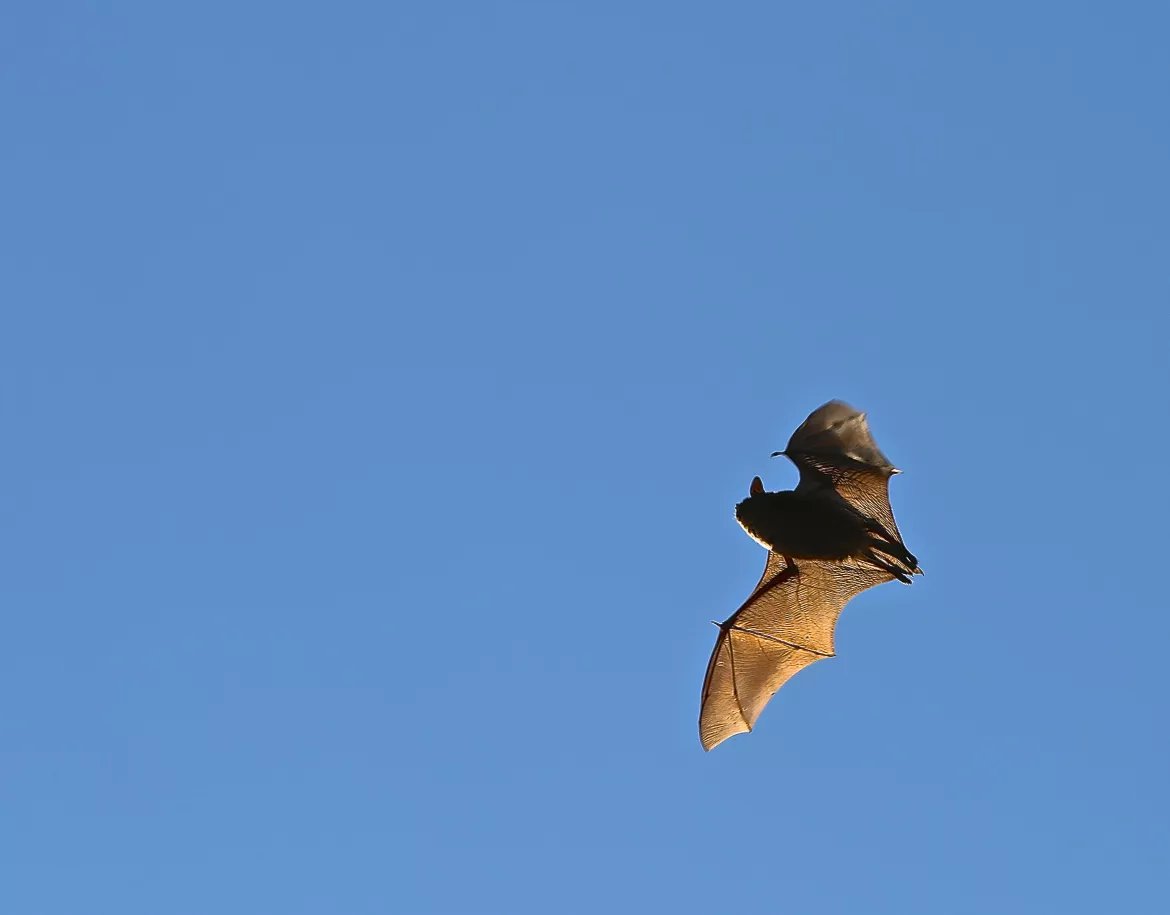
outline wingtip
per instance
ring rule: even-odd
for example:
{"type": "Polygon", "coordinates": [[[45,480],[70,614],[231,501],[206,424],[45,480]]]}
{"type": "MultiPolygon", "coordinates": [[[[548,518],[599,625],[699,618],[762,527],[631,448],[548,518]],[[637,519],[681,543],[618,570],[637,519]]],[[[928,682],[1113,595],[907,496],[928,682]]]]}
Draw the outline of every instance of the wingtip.
{"type": "Polygon", "coordinates": [[[738,734],[751,733],[753,728],[749,725],[746,730],[738,731],[713,739],[709,742],[700,734],[700,741],[705,753],[709,753],[720,745],[738,734]]]}

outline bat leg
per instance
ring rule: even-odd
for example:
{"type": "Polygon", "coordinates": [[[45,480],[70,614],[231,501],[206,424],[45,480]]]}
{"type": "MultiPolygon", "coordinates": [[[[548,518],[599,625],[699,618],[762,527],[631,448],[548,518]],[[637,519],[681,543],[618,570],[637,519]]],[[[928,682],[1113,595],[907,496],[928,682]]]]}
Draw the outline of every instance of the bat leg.
{"type": "MultiPolygon", "coordinates": [[[[799,575],[799,568],[791,557],[781,554],[774,554],[781,556],[785,562],[785,567],[762,579],[753,598],[763,591],[783,584],[792,578],[799,575]]],[[[734,628],[734,623],[743,607],[726,620],[722,622],[710,621],[719,628],[722,633],[734,628]]]]}
{"type": "Polygon", "coordinates": [[[872,549],[868,549],[861,555],[874,565],[890,574],[900,581],[907,584],[911,584],[911,579],[903,570],[884,558],[877,555],[872,549]]]}
{"type": "Polygon", "coordinates": [[[897,538],[891,536],[881,524],[873,520],[866,518],[866,529],[874,536],[870,546],[890,556],[906,565],[912,571],[918,571],[918,562],[915,556],[907,550],[904,544],[897,538]]]}

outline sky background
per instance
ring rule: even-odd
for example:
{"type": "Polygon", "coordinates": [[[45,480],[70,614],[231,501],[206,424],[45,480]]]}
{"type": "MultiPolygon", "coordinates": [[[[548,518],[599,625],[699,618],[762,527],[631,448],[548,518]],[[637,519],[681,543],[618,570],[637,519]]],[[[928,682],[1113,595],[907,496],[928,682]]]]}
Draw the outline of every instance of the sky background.
{"type": "Polygon", "coordinates": [[[1170,910],[1170,603],[1166,595],[1170,189],[1170,10],[1165,4],[772,2],[86,3],[8,2],[0,13],[0,414],[4,481],[0,530],[0,911],[14,915],[327,915],[568,912],[1159,913],[1170,910]],[[731,513],[756,473],[774,490],[793,486],[795,469],[769,456],[814,407],[836,396],[866,409],[879,444],[905,473],[891,483],[895,514],[927,576],[863,593],[842,614],[835,658],[800,673],[771,702],[754,731],[703,754],[695,720],[714,629],[754,586],[765,558],[731,513]]]}

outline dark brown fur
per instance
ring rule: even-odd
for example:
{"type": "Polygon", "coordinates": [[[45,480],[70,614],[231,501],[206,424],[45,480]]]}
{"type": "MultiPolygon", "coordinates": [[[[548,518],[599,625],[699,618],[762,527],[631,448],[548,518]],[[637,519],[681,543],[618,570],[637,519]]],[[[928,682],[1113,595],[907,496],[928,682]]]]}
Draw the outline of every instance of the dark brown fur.
{"type": "Polygon", "coordinates": [[[736,505],[736,517],[743,528],[757,541],[769,549],[793,559],[843,560],[861,553],[869,546],[871,537],[863,517],[842,500],[831,493],[808,495],[792,491],[766,492],[754,494],[736,505]]]}

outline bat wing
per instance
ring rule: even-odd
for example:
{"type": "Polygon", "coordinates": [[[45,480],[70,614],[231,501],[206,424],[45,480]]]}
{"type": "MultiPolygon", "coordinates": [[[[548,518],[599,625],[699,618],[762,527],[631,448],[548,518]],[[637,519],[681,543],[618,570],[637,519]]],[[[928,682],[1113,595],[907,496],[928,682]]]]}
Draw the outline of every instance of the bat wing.
{"type": "Polygon", "coordinates": [[[802,560],[797,566],[778,554],[769,552],[763,576],[747,601],[723,624],[708,666],[702,692],[699,726],[701,742],[707,751],[737,733],[750,731],[761,711],[777,690],[794,674],[815,661],[834,655],[833,638],[836,622],[844,605],[856,594],[894,578],[890,574],[868,565],[802,560]]]}
{"type": "Polygon", "coordinates": [[[834,400],[815,410],[793,434],[784,452],[798,467],[801,477],[798,491],[828,486],[834,489],[853,506],[878,522],[894,537],[901,540],[889,502],[888,485],[890,476],[900,472],[879,449],[870,432],[865,414],[846,403],[834,400]]]}

